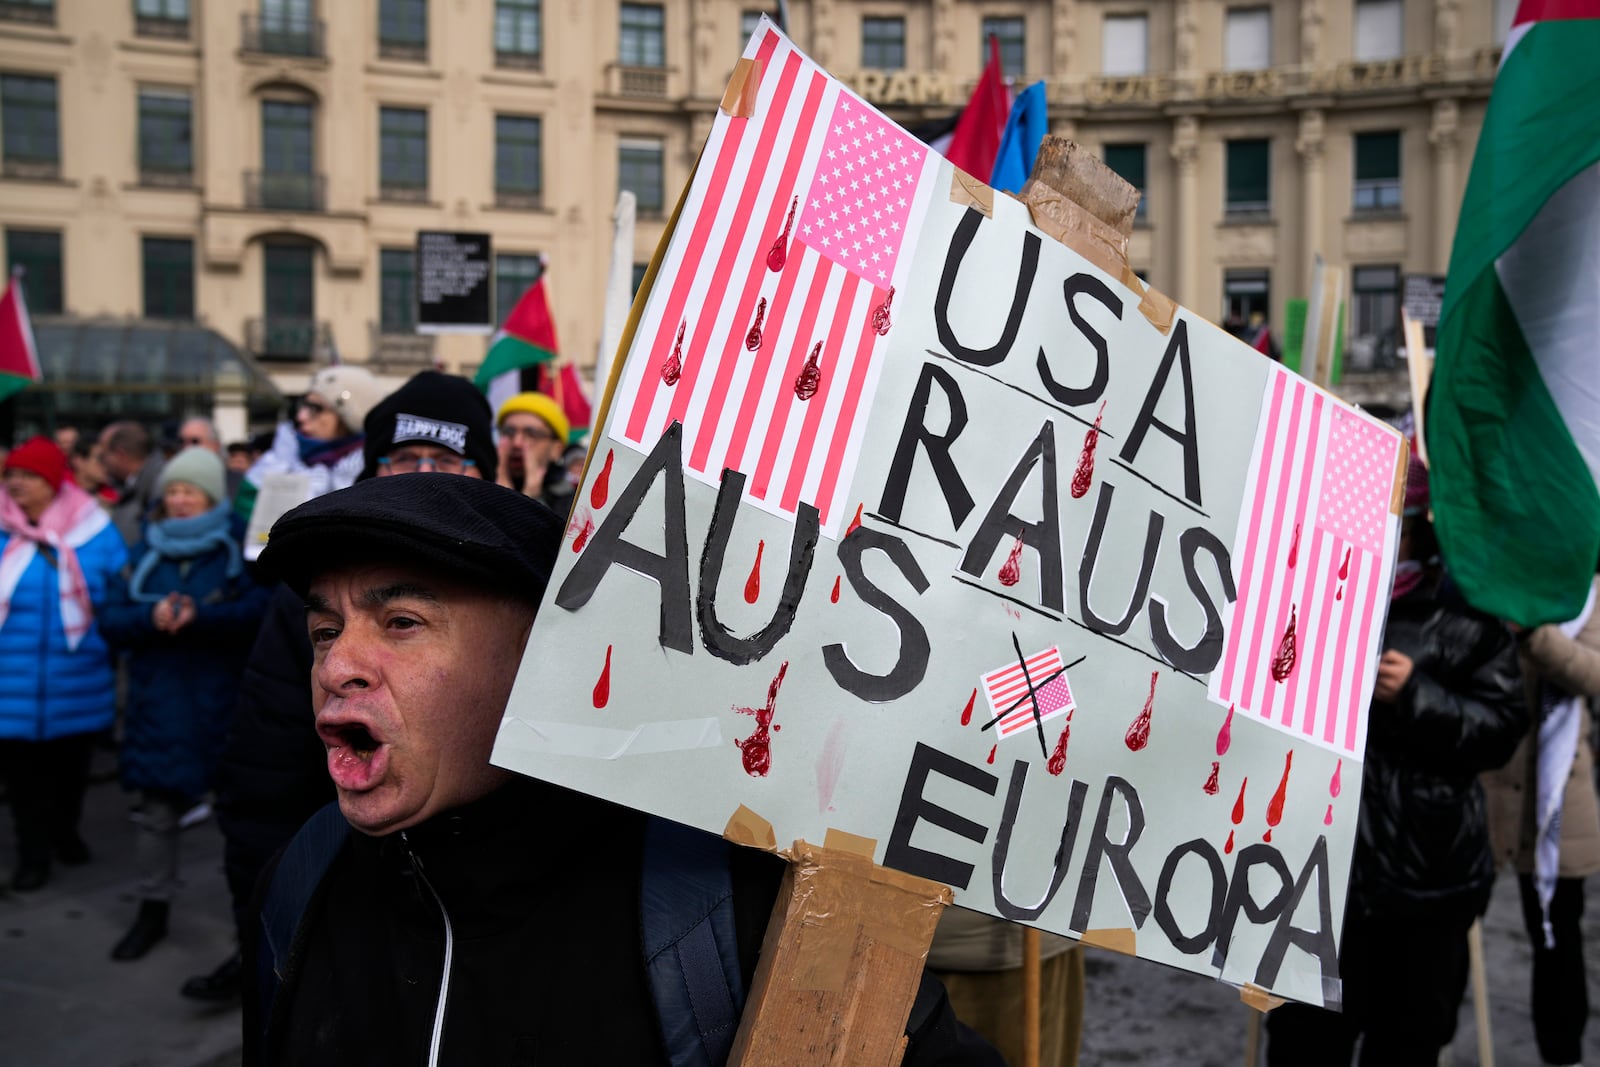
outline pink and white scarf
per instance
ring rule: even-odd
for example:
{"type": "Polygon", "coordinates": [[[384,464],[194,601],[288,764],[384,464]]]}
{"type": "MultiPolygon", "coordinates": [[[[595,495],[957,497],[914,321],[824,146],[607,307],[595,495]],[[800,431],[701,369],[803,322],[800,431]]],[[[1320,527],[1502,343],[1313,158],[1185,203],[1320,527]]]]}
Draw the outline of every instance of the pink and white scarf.
{"type": "Polygon", "coordinates": [[[46,507],[37,524],[30,523],[20,506],[6,493],[0,490],[0,529],[11,535],[0,555],[0,626],[8,617],[13,593],[42,543],[52,549],[56,557],[61,620],[68,648],[75,650],[93,623],[93,613],[87,586],[75,551],[109,524],[107,513],[83,490],[69,481],[62,484],[54,500],[46,507]]]}

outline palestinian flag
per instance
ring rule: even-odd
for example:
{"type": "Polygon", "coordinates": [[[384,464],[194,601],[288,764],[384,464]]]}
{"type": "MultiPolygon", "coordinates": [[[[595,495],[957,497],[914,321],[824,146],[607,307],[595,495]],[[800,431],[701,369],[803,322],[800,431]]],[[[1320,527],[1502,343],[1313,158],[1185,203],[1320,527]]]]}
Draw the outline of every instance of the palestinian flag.
{"type": "Polygon", "coordinates": [[[31,384],[40,381],[42,376],[37,351],[25,302],[19,271],[13,274],[0,298],[0,401],[7,399],[31,384]]]}
{"type": "Polygon", "coordinates": [[[530,381],[524,386],[524,373],[556,359],[559,349],[542,273],[523,294],[491,341],[489,349],[473,381],[486,394],[495,409],[506,399],[525,389],[537,388],[530,381]]]}
{"type": "Polygon", "coordinates": [[[1445,561],[1470,603],[1486,612],[1529,626],[1572,619],[1581,612],[1600,553],[1600,147],[1600,0],[1522,0],[1507,41],[1466,188],[1448,274],[1426,421],[1432,505],[1445,561]]]}

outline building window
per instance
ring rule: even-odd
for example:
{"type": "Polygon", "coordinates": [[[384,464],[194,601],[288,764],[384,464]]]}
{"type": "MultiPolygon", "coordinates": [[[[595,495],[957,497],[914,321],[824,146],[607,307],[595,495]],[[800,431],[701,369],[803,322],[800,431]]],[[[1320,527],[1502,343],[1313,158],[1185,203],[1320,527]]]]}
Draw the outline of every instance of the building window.
{"type": "Polygon", "coordinates": [[[541,64],[542,46],[542,25],[541,0],[496,0],[495,9],[494,39],[497,65],[536,68],[541,64]]]}
{"type": "Polygon", "coordinates": [[[665,67],[664,20],[664,8],[658,4],[636,4],[624,3],[620,5],[619,62],[624,66],[665,67]]]}
{"type": "Polygon", "coordinates": [[[1108,16],[1104,19],[1102,73],[1108,76],[1132,76],[1146,74],[1148,65],[1148,19],[1144,14],[1108,16]]]}
{"type": "Polygon", "coordinates": [[[637,263],[632,264],[631,285],[630,293],[632,297],[636,297],[646,275],[648,271],[649,263],[637,263]]]}
{"type": "Polygon", "coordinates": [[[135,0],[135,33],[140,36],[183,39],[189,36],[190,7],[189,0],[135,0]]]}
{"type": "Polygon", "coordinates": [[[1265,139],[1229,140],[1226,145],[1226,213],[1230,216],[1265,216],[1270,210],[1270,142],[1265,139]]]}
{"type": "Polygon", "coordinates": [[[903,69],[905,65],[905,20],[900,17],[862,17],[861,68],[866,69],[891,70],[903,69]]]}
{"type": "Polygon", "coordinates": [[[1397,358],[1400,341],[1400,312],[1401,276],[1398,266],[1354,266],[1351,275],[1351,325],[1350,364],[1353,369],[1393,366],[1397,358]]]}
{"type": "Polygon", "coordinates": [[[382,107],[380,111],[380,196],[385,199],[420,201],[426,199],[428,184],[428,116],[425,110],[382,107]]]}
{"type": "Polygon", "coordinates": [[[982,55],[980,65],[989,62],[988,41],[991,36],[997,40],[999,46],[1003,76],[1009,78],[1022,78],[1026,64],[1025,19],[1021,16],[987,17],[982,19],[981,38],[982,55]]]}
{"type": "Polygon", "coordinates": [[[1229,9],[1226,13],[1224,57],[1225,69],[1231,71],[1263,70],[1271,67],[1271,9],[1264,7],[1229,9]]]}
{"type": "Polygon", "coordinates": [[[23,272],[22,283],[26,300],[31,314],[61,314],[63,310],[62,234],[58,231],[7,229],[5,233],[8,277],[20,267],[23,272]]]}
{"type": "Polygon", "coordinates": [[[194,320],[194,245],[192,240],[184,239],[146,237],[142,239],[143,313],[145,318],[190,321],[194,320]]]}
{"type": "Polygon", "coordinates": [[[246,20],[246,50],[281,55],[308,57],[319,57],[323,56],[322,25],[320,20],[314,18],[312,0],[260,0],[259,17],[254,27],[246,20]]]}
{"type": "Polygon", "coordinates": [[[664,208],[663,147],[661,141],[648,139],[623,139],[619,145],[619,189],[631,190],[635,195],[640,216],[659,216],[664,208]]]}
{"type": "Polygon", "coordinates": [[[1357,213],[1378,212],[1395,212],[1401,208],[1400,135],[1398,131],[1357,133],[1354,138],[1354,187],[1353,208],[1357,213]]]}
{"type": "Polygon", "coordinates": [[[1257,314],[1269,320],[1270,296],[1270,271],[1249,268],[1248,270],[1229,270],[1224,272],[1224,294],[1223,327],[1236,336],[1251,322],[1253,316],[1257,314]]]}
{"type": "Polygon", "coordinates": [[[4,20],[49,25],[54,24],[54,0],[0,0],[0,20],[4,20]]]}
{"type": "Polygon", "coordinates": [[[321,210],[322,202],[320,176],[313,172],[313,107],[309,102],[265,99],[262,103],[262,171],[247,184],[247,201],[250,206],[276,210],[321,210]]]}
{"type": "Polygon", "coordinates": [[[543,274],[542,258],[535,254],[498,254],[495,261],[495,312],[497,323],[502,324],[529,287],[543,274]]]}
{"type": "Polygon", "coordinates": [[[748,42],[755,33],[765,12],[758,10],[747,10],[741,11],[740,24],[740,42],[748,42]]]}
{"type": "Polygon", "coordinates": [[[1109,168],[1138,190],[1141,196],[1136,212],[1136,219],[1146,218],[1146,199],[1144,195],[1147,177],[1147,145],[1143,143],[1124,143],[1120,144],[1106,144],[1103,148],[1103,160],[1109,168]]]}
{"type": "Polygon", "coordinates": [[[15,177],[55,177],[59,170],[59,136],[56,82],[54,78],[7,74],[0,77],[0,139],[2,137],[5,175],[15,177]]]}
{"type": "Polygon", "coordinates": [[[410,334],[415,332],[415,255],[412,249],[387,249],[380,249],[380,333],[385,334],[410,334]]]}
{"type": "Polygon", "coordinates": [[[188,92],[171,90],[147,89],[140,91],[138,97],[138,128],[141,183],[149,185],[188,185],[191,179],[193,164],[192,133],[192,103],[188,92]]]}
{"type": "Polygon", "coordinates": [[[253,345],[258,354],[282,358],[310,359],[316,348],[314,248],[304,243],[270,242],[263,245],[264,311],[264,327],[253,345]]]}
{"type": "Polygon", "coordinates": [[[1399,58],[1404,54],[1403,13],[1403,0],[1356,0],[1353,58],[1358,61],[1372,61],[1399,58]]]}
{"type": "Polygon", "coordinates": [[[538,207],[542,196],[542,126],[539,117],[497,115],[495,119],[496,140],[495,151],[496,201],[503,206],[538,207]]]}
{"type": "Polygon", "coordinates": [[[380,0],[378,28],[379,53],[382,58],[409,60],[425,60],[427,56],[427,0],[380,0]]]}

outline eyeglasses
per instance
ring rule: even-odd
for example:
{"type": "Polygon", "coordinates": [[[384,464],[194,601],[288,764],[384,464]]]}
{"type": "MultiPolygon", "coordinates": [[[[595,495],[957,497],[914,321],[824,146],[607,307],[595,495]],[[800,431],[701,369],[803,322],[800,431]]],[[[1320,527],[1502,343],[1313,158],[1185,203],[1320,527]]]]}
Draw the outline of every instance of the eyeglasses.
{"type": "Polygon", "coordinates": [[[298,410],[306,412],[314,417],[323,413],[329,410],[327,406],[318,402],[307,399],[302,399],[298,405],[298,410]]]}
{"type": "Polygon", "coordinates": [[[449,474],[460,474],[475,466],[474,460],[454,455],[432,456],[424,456],[409,452],[400,452],[379,458],[379,464],[396,474],[411,473],[423,470],[429,470],[449,474]]]}
{"type": "Polygon", "coordinates": [[[206,439],[196,436],[187,436],[180,439],[181,443],[186,446],[205,447],[209,444],[206,439]]]}
{"type": "Polygon", "coordinates": [[[528,427],[510,426],[501,429],[502,436],[513,438],[521,438],[536,443],[551,441],[555,440],[555,434],[541,427],[528,427]]]}

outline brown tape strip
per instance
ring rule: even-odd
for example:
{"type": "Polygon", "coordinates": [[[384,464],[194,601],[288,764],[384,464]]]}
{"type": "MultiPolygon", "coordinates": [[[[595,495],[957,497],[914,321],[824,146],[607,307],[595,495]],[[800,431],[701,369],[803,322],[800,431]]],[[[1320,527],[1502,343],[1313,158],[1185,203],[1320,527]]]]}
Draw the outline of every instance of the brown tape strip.
{"type": "Polygon", "coordinates": [[[952,203],[976,208],[985,217],[992,218],[994,190],[985,183],[958,168],[954,168],[950,196],[952,203]]]}
{"type": "MultiPolygon", "coordinates": [[[[1142,297],[1137,309],[1164,337],[1169,333],[1174,322],[1178,306],[1173,299],[1151,287],[1145,286],[1140,282],[1138,287],[1128,286],[1138,293],[1142,288],[1142,297]]],[[[1135,282],[1140,281],[1129,267],[1124,281],[1130,278],[1135,282]]]]}
{"type": "Polygon", "coordinates": [[[1083,944],[1102,948],[1132,956],[1136,954],[1136,932],[1131,928],[1110,928],[1085,931],[1079,939],[1083,944]]]}
{"type": "Polygon", "coordinates": [[[1240,997],[1242,1002],[1256,1011],[1265,1013],[1285,1003],[1285,999],[1275,996],[1252,984],[1246,983],[1240,990],[1240,997]]]}
{"type": "Polygon", "coordinates": [[[776,840],[774,830],[770,822],[741,803],[726,824],[723,835],[728,840],[738,844],[760,848],[769,851],[776,851],[776,840]]]}
{"type": "Polygon", "coordinates": [[[1030,180],[1024,187],[1018,199],[1028,207],[1034,226],[1075,251],[1114,278],[1122,279],[1128,267],[1127,256],[1128,238],[1069,198],[1041,182],[1030,180]]]}
{"type": "Polygon", "coordinates": [[[939,884],[872,864],[873,840],[830,829],[827,838],[846,847],[820,847],[797,840],[791,854],[794,905],[790,908],[800,926],[795,969],[798,988],[833,991],[843,990],[862,938],[923,960],[942,911],[952,898],[951,890],[939,884]]]}
{"type": "Polygon", "coordinates": [[[825,832],[824,848],[831,851],[841,851],[864,857],[870,861],[874,855],[876,844],[875,840],[830,827],[825,832]]]}
{"type": "MultiPolygon", "coordinates": [[[[1396,460],[1397,465],[1390,506],[1390,513],[1398,517],[1402,514],[1409,466],[1409,443],[1402,434],[1396,460]]],[[[1392,430],[1388,432],[1399,433],[1392,430]]]]}
{"type": "Polygon", "coordinates": [[[763,67],[759,60],[742,58],[737,61],[733,72],[726,86],[720,105],[721,110],[730,116],[749,119],[753,116],[763,67]]]}

